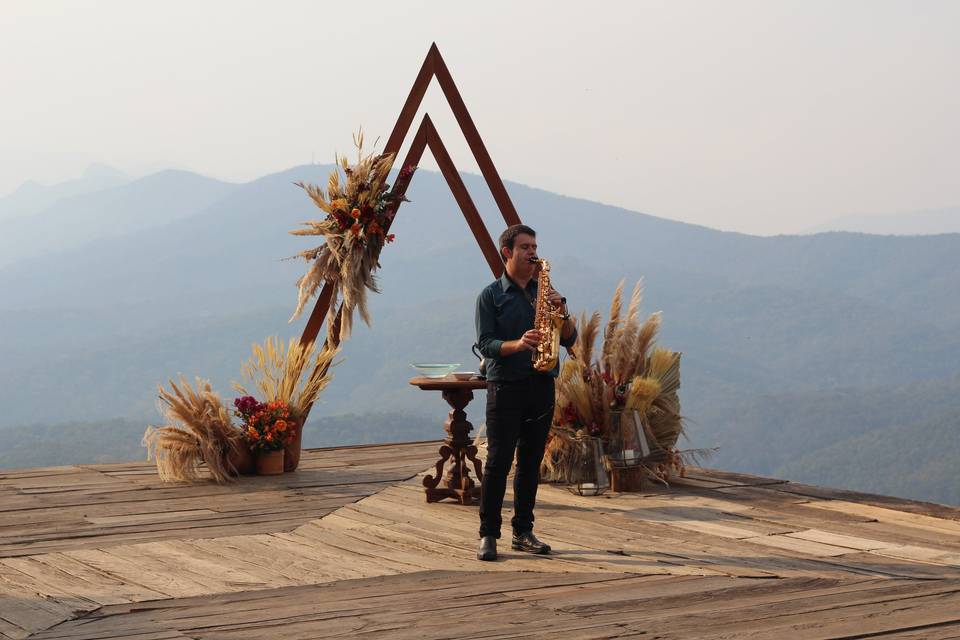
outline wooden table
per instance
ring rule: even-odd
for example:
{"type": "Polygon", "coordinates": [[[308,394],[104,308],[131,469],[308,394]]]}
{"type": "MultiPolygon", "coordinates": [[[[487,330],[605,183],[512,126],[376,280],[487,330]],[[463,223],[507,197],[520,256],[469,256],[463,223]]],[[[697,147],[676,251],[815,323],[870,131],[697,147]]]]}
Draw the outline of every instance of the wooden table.
{"type": "Polygon", "coordinates": [[[423,480],[427,502],[436,502],[446,498],[454,498],[464,505],[471,505],[480,497],[480,487],[478,483],[482,481],[482,463],[477,457],[477,448],[469,434],[473,426],[466,418],[465,408],[473,398],[473,390],[486,389],[486,381],[482,379],[458,380],[450,376],[443,378],[414,377],[409,383],[424,390],[440,390],[444,399],[452,408],[444,425],[448,436],[439,449],[440,458],[436,463],[436,474],[426,476],[423,480]],[[472,462],[477,478],[477,484],[470,476],[468,462],[472,462]],[[443,467],[449,459],[452,464],[444,477],[443,467]]]}

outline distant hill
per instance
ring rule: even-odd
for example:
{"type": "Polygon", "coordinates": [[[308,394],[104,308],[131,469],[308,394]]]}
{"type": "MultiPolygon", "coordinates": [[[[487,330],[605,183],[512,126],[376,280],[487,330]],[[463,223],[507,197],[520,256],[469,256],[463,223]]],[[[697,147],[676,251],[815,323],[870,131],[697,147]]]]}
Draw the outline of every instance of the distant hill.
{"type": "Polygon", "coordinates": [[[700,444],[721,447],[709,464],[722,468],[817,484],[955,504],[960,502],[960,376],[944,379],[866,389],[851,389],[732,398],[712,412],[710,423],[691,426],[691,436],[700,444]]]}
{"type": "Polygon", "coordinates": [[[938,415],[913,422],[905,422],[869,432],[804,455],[781,467],[779,476],[799,478],[807,482],[955,505],[960,505],[960,478],[957,452],[960,451],[960,410],[952,408],[941,411],[938,415]]]}
{"type": "Polygon", "coordinates": [[[30,216],[0,220],[0,268],[30,257],[44,256],[81,246],[88,242],[109,237],[118,237],[192,216],[228,194],[236,186],[187,172],[165,171],[121,185],[59,199],[49,207],[30,216]]]}
{"type": "MultiPolygon", "coordinates": [[[[960,235],[901,237],[840,233],[765,238],[717,231],[508,183],[508,189],[524,221],[538,229],[542,255],[552,261],[555,284],[578,310],[605,310],[617,281],[646,279],[644,312],[664,311],[662,344],[684,352],[682,400],[691,424],[692,446],[721,445],[722,466],[749,472],[793,471],[782,465],[800,460],[810,442],[791,438],[823,423],[850,424],[842,439],[824,441],[825,448],[880,429],[906,427],[922,419],[936,420],[958,407],[958,395],[938,394],[926,418],[859,422],[857,397],[869,398],[914,384],[940,384],[955,378],[960,357],[960,300],[948,293],[960,290],[960,235]],[[840,389],[850,397],[818,415],[807,402],[821,403],[840,389]],[[775,434],[769,453],[736,457],[735,452],[763,443],[767,434],[775,434]]],[[[111,221],[87,225],[90,234],[72,246],[41,256],[23,257],[0,268],[0,426],[99,421],[122,416],[141,424],[155,419],[155,385],[179,373],[205,375],[226,395],[252,342],[273,334],[299,336],[305,317],[288,326],[302,263],[281,260],[318,241],[286,234],[302,221],[320,215],[293,181],[324,181],[330,167],[306,165],[236,186],[181,172],[164,172],[111,191],[122,196],[103,201],[105,191],[56,208],[57,216],[111,221]]],[[[448,410],[437,394],[427,394],[409,386],[410,362],[426,359],[453,361],[472,369],[474,295],[492,276],[443,180],[437,173],[419,171],[394,227],[398,240],[383,251],[382,294],[372,296],[374,329],[358,324],[331,385],[313,412],[317,419],[354,414],[441,416],[448,410]]],[[[504,225],[478,176],[463,176],[494,237],[504,225]]],[[[351,430],[330,431],[364,439],[386,436],[380,418],[351,430]]],[[[474,424],[482,423],[482,393],[469,409],[474,424]]]]}
{"type": "Polygon", "coordinates": [[[960,233],[960,207],[950,207],[939,209],[930,209],[890,215],[870,216],[851,216],[839,218],[808,229],[805,233],[818,233],[830,231],[844,231],[885,235],[929,235],[949,233],[960,233]]]}
{"type": "Polygon", "coordinates": [[[0,198],[0,221],[11,218],[28,217],[53,205],[59,200],[118,186],[129,182],[130,178],[116,169],[100,164],[91,164],[79,178],[47,186],[34,181],[26,182],[13,192],[0,198]]]}

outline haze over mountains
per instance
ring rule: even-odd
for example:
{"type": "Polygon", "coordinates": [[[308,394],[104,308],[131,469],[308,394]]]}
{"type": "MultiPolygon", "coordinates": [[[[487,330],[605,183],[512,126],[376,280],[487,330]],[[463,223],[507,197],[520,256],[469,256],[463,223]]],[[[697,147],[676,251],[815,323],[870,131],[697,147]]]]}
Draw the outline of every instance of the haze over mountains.
{"type": "MultiPolygon", "coordinates": [[[[199,213],[234,189],[233,185],[181,171],[163,171],[129,183],[125,180],[110,188],[102,189],[93,186],[104,182],[99,173],[74,183],[66,183],[37,193],[39,202],[50,197],[50,192],[64,191],[64,185],[73,186],[77,193],[57,200],[38,214],[9,217],[2,222],[4,232],[0,239],[0,267],[34,256],[47,255],[82,245],[88,241],[125,235],[199,213]]],[[[121,180],[113,175],[106,175],[107,183],[121,180]]]]}
{"type": "Polygon", "coordinates": [[[817,233],[829,231],[847,231],[886,235],[927,235],[945,233],[960,233],[960,206],[917,211],[877,216],[852,216],[844,217],[807,229],[806,233],[817,233]]]}
{"type": "Polygon", "coordinates": [[[0,221],[9,218],[30,216],[51,206],[60,200],[74,196],[110,188],[128,182],[129,178],[121,172],[109,166],[98,164],[91,164],[79,178],[47,186],[34,181],[27,181],[13,192],[0,198],[0,221]]]}
{"type": "MultiPolygon", "coordinates": [[[[693,447],[721,447],[711,466],[960,504],[957,464],[960,454],[960,300],[960,234],[902,237],[839,233],[764,238],[712,230],[508,183],[507,187],[523,220],[538,230],[542,255],[552,261],[555,284],[578,310],[605,310],[617,281],[645,279],[644,313],[663,310],[662,345],[684,352],[682,399],[693,447]]],[[[330,166],[303,166],[239,185],[171,171],[69,194],[25,215],[11,215],[10,195],[0,201],[0,436],[0,466],[27,466],[137,455],[144,425],[156,421],[155,386],[180,373],[208,377],[227,398],[251,343],[269,335],[298,336],[304,319],[288,326],[303,263],[280,260],[310,245],[310,240],[286,234],[301,221],[320,215],[293,181],[325,182],[330,166]]],[[[438,396],[409,387],[410,361],[454,361],[473,369],[473,301],[492,276],[441,176],[420,170],[394,226],[398,239],[382,254],[382,294],[373,296],[373,330],[358,324],[306,433],[307,445],[438,438],[447,407],[438,396]]],[[[481,178],[463,175],[494,236],[504,227],[481,178]]],[[[467,409],[475,425],[482,423],[482,396],[467,409]]]]}

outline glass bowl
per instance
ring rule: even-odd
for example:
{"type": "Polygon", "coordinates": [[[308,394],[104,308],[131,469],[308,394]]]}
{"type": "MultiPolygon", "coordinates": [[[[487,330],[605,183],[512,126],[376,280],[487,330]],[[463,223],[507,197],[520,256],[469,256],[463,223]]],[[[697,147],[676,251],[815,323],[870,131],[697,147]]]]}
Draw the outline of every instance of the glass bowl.
{"type": "Polygon", "coordinates": [[[452,374],[455,379],[459,381],[466,381],[470,380],[476,376],[477,372],[454,371],[452,374]]]}
{"type": "Polygon", "coordinates": [[[412,363],[411,366],[417,370],[421,376],[429,378],[444,378],[455,369],[460,366],[460,363],[412,363]]]}

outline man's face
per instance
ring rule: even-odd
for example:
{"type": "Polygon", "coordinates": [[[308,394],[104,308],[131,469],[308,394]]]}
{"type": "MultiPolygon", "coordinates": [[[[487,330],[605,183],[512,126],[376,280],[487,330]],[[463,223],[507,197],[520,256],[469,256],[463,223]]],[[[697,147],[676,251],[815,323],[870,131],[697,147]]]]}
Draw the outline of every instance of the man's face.
{"type": "Polygon", "coordinates": [[[512,270],[533,270],[534,266],[530,263],[530,259],[537,256],[537,246],[535,237],[521,232],[515,239],[513,248],[504,248],[504,253],[508,263],[512,268],[512,270]]]}

